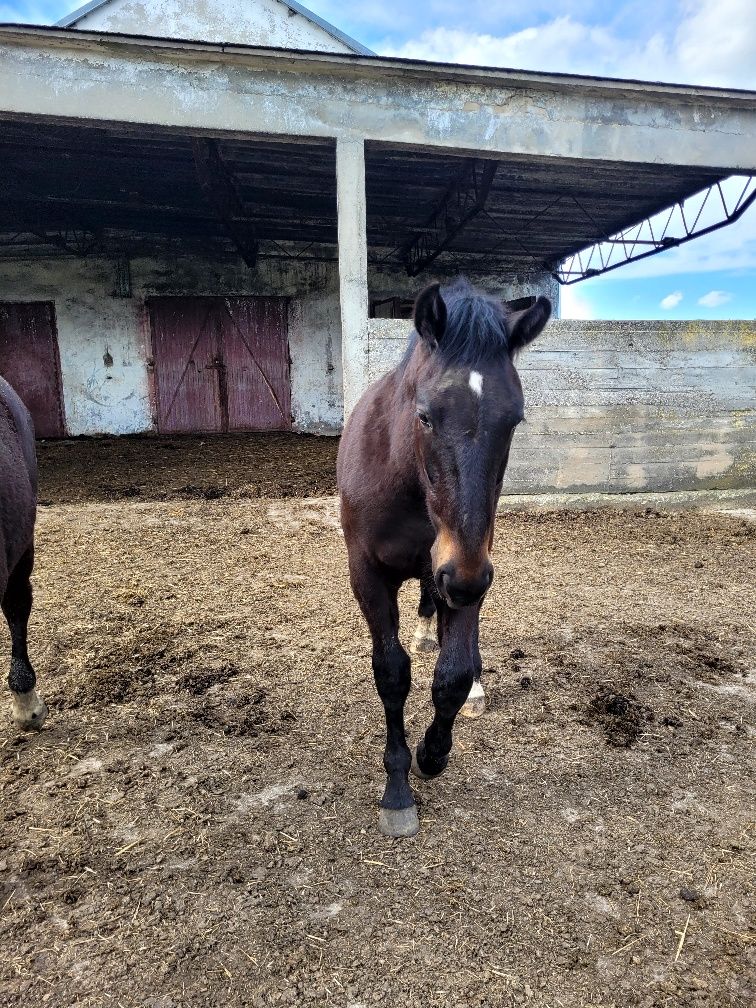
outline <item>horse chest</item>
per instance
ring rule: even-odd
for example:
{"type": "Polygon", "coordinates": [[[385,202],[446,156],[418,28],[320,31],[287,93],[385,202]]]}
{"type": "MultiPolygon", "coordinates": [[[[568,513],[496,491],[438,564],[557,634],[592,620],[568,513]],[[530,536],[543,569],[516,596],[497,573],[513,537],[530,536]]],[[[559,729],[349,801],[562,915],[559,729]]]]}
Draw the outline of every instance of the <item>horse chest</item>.
{"type": "Polygon", "coordinates": [[[406,576],[417,576],[416,572],[426,566],[434,536],[434,530],[423,504],[418,505],[415,501],[397,501],[388,506],[380,515],[377,525],[375,541],[376,551],[381,562],[406,576]]]}

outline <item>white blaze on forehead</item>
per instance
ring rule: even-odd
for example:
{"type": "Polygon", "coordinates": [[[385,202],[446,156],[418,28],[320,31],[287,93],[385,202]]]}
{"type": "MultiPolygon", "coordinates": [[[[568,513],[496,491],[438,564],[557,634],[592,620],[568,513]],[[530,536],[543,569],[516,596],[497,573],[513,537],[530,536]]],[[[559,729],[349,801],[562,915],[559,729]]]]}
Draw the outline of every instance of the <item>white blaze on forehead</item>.
{"type": "Polygon", "coordinates": [[[479,372],[472,370],[469,377],[469,385],[471,389],[478,397],[482,396],[483,377],[479,372]]]}

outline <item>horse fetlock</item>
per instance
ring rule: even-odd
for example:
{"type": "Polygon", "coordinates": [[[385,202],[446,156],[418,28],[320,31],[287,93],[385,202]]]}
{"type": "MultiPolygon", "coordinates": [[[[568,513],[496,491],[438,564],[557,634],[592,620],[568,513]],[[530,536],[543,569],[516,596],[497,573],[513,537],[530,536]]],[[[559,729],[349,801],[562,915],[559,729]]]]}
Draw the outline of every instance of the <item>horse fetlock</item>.
{"type": "Polygon", "coordinates": [[[9,686],[12,692],[19,694],[26,694],[33,690],[36,684],[36,676],[29,662],[14,655],[11,659],[8,681],[9,686]]]}
{"type": "Polygon", "coordinates": [[[23,731],[32,731],[41,729],[47,716],[48,708],[42,699],[38,695],[34,688],[24,693],[12,693],[12,718],[16,725],[23,731]]]}
{"type": "Polygon", "coordinates": [[[472,719],[480,718],[485,711],[485,693],[480,679],[474,679],[472,686],[465,702],[460,710],[460,715],[472,719]]]}
{"type": "Polygon", "coordinates": [[[448,754],[440,757],[434,760],[428,756],[424,742],[420,742],[413,753],[411,769],[414,776],[422,780],[430,780],[439,776],[444,772],[448,765],[449,758],[448,754]]]}

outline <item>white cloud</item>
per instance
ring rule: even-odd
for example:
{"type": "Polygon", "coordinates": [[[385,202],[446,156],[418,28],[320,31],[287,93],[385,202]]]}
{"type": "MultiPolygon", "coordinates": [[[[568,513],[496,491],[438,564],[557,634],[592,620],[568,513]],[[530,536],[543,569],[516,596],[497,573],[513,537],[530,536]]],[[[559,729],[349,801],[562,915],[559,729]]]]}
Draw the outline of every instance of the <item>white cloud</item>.
{"type": "Polygon", "coordinates": [[[684,0],[682,7],[684,15],[676,32],[672,54],[687,80],[724,86],[753,87],[756,80],[756,4],[751,0],[684,0]]]}
{"type": "Polygon", "coordinates": [[[560,308],[559,313],[561,318],[570,319],[589,320],[595,318],[595,313],[589,301],[584,295],[580,294],[574,285],[560,287],[560,308]]]}
{"type": "Polygon", "coordinates": [[[708,308],[717,308],[727,303],[732,300],[732,294],[728,292],[720,290],[713,290],[698,299],[698,304],[708,308]]]}
{"type": "Polygon", "coordinates": [[[660,307],[666,310],[671,310],[677,307],[683,299],[683,293],[679,290],[669,294],[660,301],[660,307]]]}
{"type": "Polygon", "coordinates": [[[432,27],[398,46],[387,43],[380,49],[387,54],[422,59],[591,75],[623,77],[745,88],[756,86],[756,4],[751,0],[679,0],[675,28],[633,40],[621,35],[614,27],[590,25],[567,15],[505,35],[495,35],[462,28],[432,27]]]}

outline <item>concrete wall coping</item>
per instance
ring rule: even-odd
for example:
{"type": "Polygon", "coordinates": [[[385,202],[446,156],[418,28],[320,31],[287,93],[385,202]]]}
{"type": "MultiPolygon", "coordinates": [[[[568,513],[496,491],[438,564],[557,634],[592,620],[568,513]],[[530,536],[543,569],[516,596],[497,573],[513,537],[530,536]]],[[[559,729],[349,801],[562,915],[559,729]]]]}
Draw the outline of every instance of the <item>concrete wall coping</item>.
{"type": "Polygon", "coordinates": [[[754,140],[756,93],[426,63],[357,55],[291,51],[13,25],[0,30],[0,116],[39,116],[65,121],[120,122],[233,135],[271,135],[348,139],[433,151],[442,149],[463,154],[659,165],[664,172],[677,166],[715,170],[724,175],[756,169],[754,140]]]}
{"type": "Polygon", "coordinates": [[[231,59],[242,62],[286,63],[293,71],[327,67],[330,73],[379,77],[438,78],[448,81],[537,90],[573,91],[577,89],[606,94],[664,97],[678,101],[710,101],[723,102],[734,107],[756,107],[756,91],[750,90],[559,73],[554,73],[462,64],[453,64],[375,55],[320,52],[168,38],[91,31],[54,26],[0,24],[0,42],[15,42],[39,47],[104,48],[111,52],[134,47],[155,51],[179,51],[186,60],[222,59],[225,64],[231,59]]]}
{"type": "MultiPolygon", "coordinates": [[[[617,343],[621,342],[623,334],[644,333],[661,337],[667,336],[674,338],[686,333],[737,333],[746,345],[751,345],[756,351],[756,320],[743,319],[723,320],[702,319],[682,320],[602,320],[598,319],[586,320],[554,318],[549,322],[546,332],[577,332],[589,335],[603,333],[610,330],[617,335],[617,343]]],[[[368,323],[369,333],[374,339],[407,339],[412,329],[412,321],[404,319],[393,319],[371,318],[368,323]]]]}

